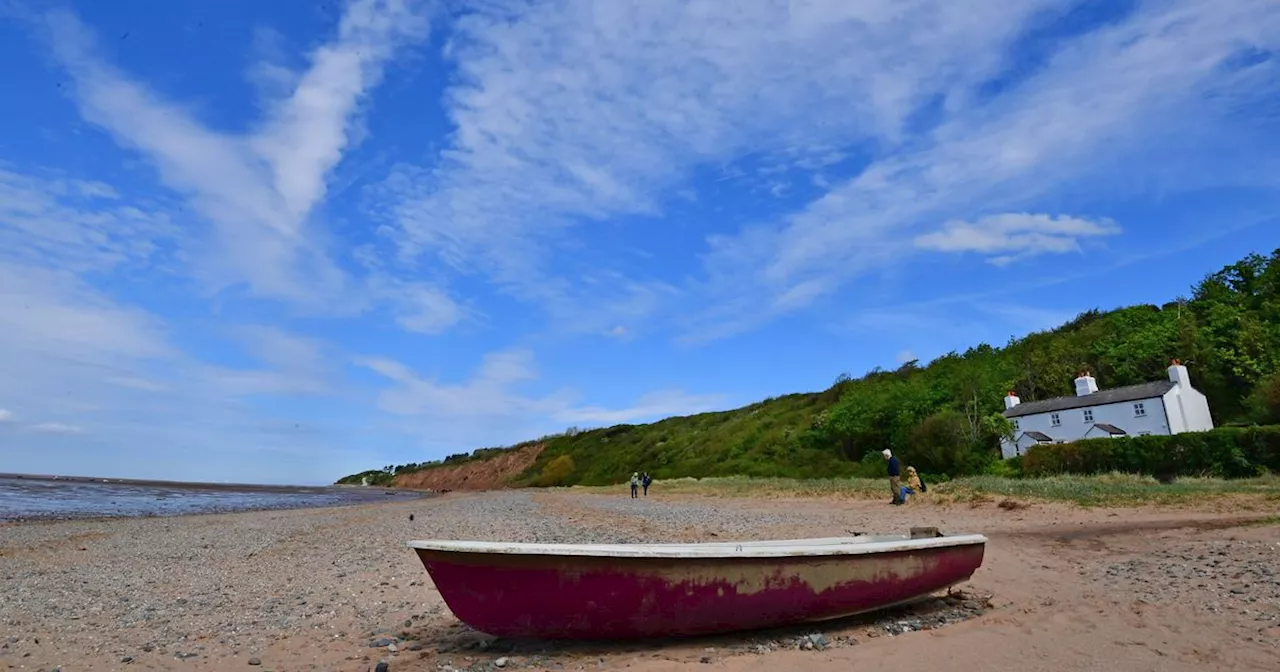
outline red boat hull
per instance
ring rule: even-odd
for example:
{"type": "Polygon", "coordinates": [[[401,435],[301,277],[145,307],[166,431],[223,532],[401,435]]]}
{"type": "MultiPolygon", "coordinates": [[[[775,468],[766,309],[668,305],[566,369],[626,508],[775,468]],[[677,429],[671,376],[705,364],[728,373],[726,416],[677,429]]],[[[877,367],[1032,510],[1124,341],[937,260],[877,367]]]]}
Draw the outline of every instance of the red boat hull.
{"type": "Polygon", "coordinates": [[[968,579],[983,561],[983,543],[865,554],[809,557],[691,558],[585,557],[491,553],[460,553],[415,549],[448,606],[460,620],[480,631],[499,637],[521,638],[620,639],[692,636],[773,627],[847,616],[913,600],[968,579]]]}

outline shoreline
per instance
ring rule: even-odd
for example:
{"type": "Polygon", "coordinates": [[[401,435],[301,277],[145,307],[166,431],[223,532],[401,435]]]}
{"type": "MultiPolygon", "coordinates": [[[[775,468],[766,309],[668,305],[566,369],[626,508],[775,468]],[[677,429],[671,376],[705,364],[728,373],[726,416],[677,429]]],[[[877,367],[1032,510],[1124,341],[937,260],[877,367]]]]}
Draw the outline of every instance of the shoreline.
{"type": "Polygon", "coordinates": [[[373,490],[409,490],[404,488],[339,484],[305,485],[237,483],[112,478],[47,474],[26,474],[0,473],[0,480],[8,479],[35,482],[47,482],[131,486],[174,489],[179,490],[221,490],[255,492],[302,493],[319,493],[340,488],[353,488],[373,490]]]}
{"type": "Polygon", "coordinates": [[[243,507],[220,509],[212,509],[183,513],[149,513],[108,515],[42,514],[21,518],[0,518],[0,528],[12,526],[73,522],[107,522],[125,520],[180,519],[207,516],[265,513],[277,511],[296,511],[338,509],[357,507],[375,507],[435,498],[443,495],[424,493],[413,497],[406,497],[393,501],[355,501],[326,504],[311,503],[299,505],[243,507]]]}
{"type": "Polygon", "coordinates": [[[439,493],[413,489],[355,486],[290,486],[194,483],[134,480],[20,476],[0,475],[0,526],[66,521],[101,521],[123,519],[145,519],[304,509],[338,508],[361,505],[416,501],[438,497],[439,493]]]}

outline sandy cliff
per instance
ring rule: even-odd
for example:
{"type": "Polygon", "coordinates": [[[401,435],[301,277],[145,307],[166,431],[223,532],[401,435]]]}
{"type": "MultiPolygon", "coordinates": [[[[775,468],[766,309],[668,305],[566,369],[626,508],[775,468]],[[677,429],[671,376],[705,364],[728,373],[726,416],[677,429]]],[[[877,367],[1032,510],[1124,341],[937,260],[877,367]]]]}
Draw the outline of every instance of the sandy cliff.
{"type": "Polygon", "coordinates": [[[541,442],[513,451],[492,458],[433,468],[411,473],[397,475],[391,483],[395,487],[436,490],[493,490],[508,487],[508,481],[521,473],[533,464],[544,447],[541,442]]]}

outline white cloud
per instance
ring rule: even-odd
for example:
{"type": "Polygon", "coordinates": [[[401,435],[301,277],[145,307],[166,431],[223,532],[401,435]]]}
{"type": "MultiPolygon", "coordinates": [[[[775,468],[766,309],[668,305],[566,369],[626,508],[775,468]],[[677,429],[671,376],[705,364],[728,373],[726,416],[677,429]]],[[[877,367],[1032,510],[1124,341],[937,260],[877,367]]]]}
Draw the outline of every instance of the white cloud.
{"type": "Polygon", "coordinates": [[[162,258],[164,246],[182,238],[178,228],[162,213],[125,203],[111,186],[99,182],[53,177],[38,177],[0,168],[0,259],[47,265],[79,272],[106,271],[118,268],[151,266],[162,258]]]}
{"type": "Polygon", "coordinates": [[[36,432],[52,434],[81,434],[84,430],[77,426],[54,422],[46,422],[32,425],[31,429],[36,432]]]}
{"type": "Polygon", "coordinates": [[[1251,73],[1229,73],[1220,68],[1222,61],[1250,45],[1269,47],[1280,43],[1280,4],[1256,1],[1223,4],[1190,0],[1184,2],[1142,4],[1123,21],[1075,39],[1048,61],[1043,70],[991,100],[967,98],[963,82],[941,125],[914,145],[892,152],[783,221],[746,228],[738,235],[713,237],[707,261],[708,289],[719,308],[692,325],[712,337],[730,334],[805,305],[867,271],[900,261],[912,252],[911,237],[922,226],[974,209],[1012,209],[1063,185],[1087,185],[1100,191],[1111,188],[1112,175],[1092,172],[1090,168],[1114,168],[1122,157],[1147,159],[1124,169],[1158,174],[1174,168],[1194,177],[1190,183],[1240,184],[1255,181],[1251,167],[1240,161],[1206,175],[1202,165],[1148,163],[1154,146],[1186,139],[1182,131],[1215,128],[1227,134],[1220,115],[1231,111],[1217,100],[1243,98],[1257,82],[1251,73]],[[805,286],[804,301],[794,301],[793,290],[805,286]]]}
{"type": "Polygon", "coordinates": [[[694,171],[722,169],[729,179],[757,179],[762,189],[805,181],[778,177],[788,170],[803,170],[825,193],[789,216],[743,224],[738,233],[709,237],[704,279],[639,306],[638,317],[681,314],[688,341],[724,336],[812,304],[862,274],[901,261],[917,251],[911,240],[924,228],[990,211],[1020,211],[1048,191],[1067,187],[1113,189],[1110,178],[1127,157],[1154,175],[1195,173],[1199,183],[1257,181],[1261,172],[1240,164],[1207,176],[1197,167],[1158,160],[1191,140],[1208,149],[1224,142],[1221,119],[1249,96],[1265,99],[1257,72],[1226,72],[1219,65],[1239,49],[1275,45],[1278,6],[1266,0],[1246,0],[1225,6],[1203,0],[1140,4],[1090,33],[1060,39],[1046,60],[993,94],[992,83],[1025,65],[1011,45],[1069,12],[1076,2],[862,2],[725,3],[672,0],[620,5],[571,0],[531,4],[498,0],[460,18],[447,49],[460,72],[444,103],[456,132],[434,169],[403,165],[386,184],[383,195],[401,199],[392,221],[405,254],[431,253],[460,271],[482,270],[512,293],[567,315],[592,315],[591,307],[616,304],[611,290],[580,281],[583,267],[610,267],[613,261],[568,247],[567,226],[633,215],[661,215],[668,199],[682,200],[694,171]],[[823,171],[857,147],[874,159],[855,179],[840,181],[823,171]],[[922,128],[916,116],[928,109],[937,125],[922,128]]]}
{"type": "Polygon", "coordinates": [[[679,416],[695,414],[719,408],[724,401],[723,395],[691,395],[679,390],[652,392],[641,396],[633,406],[620,409],[610,409],[592,406],[566,409],[558,413],[555,417],[563,422],[608,425],[654,420],[672,416],[679,416]]]}
{"type": "Polygon", "coordinates": [[[520,392],[520,385],[537,380],[539,376],[532,353],[524,348],[489,353],[467,380],[451,384],[423,377],[398,361],[375,357],[357,358],[356,363],[395,383],[381,392],[378,403],[383,411],[412,419],[402,426],[402,430],[428,437],[431,442],[450,447],[507,444],[561,429],[566,425],[603,424],[652,420],[675,414],[690,414],[710,410],[723,402],[721,395],[692,395],[676,390],[658,391],[643,396],[630,408],[615,409],[578,405],[574,394],[566,390],[542,396],[533,396],[520,392]]]}
{"type": "Polygon", "coordinates": [[[1005,213],[983,217],[971,223],[960,220],[952,220],[945,223],[939,231],[917,236],[914,241],[918,248],[944,252],[977,252],[989,255],[988,260],[995,265],[1004,265],[1016,260],[1047,253],[1079,252],[1081,239],[1119,234],[1121,229],[1109,219],[1094,221],[1075,217],[1025,213],[1005,213]]]}
{"type": "MultiPolygon", "coordinates": [[[[608,259],[560,257],[554,271],[543,264],[568,224],[629,214],[660,214],[665,197],[688,198],[684,180],[699,166],[725,165],[749,153],[776,165],[816,169],[842,158],[834,147],[871,137],[895,146],[911,113],[927,100],[961,94],[965,86],[992,76],[1001,65],[1001,50],[1030,15],[1063,2],[866,2],[741,3],[666,1],[625,4],[564,0],[542,3],[490,2],[459,19],[446,52],[457,61],[459,76],[444,102],[457,131],[435,170],[404,166],[386,184],[386,194],[402,199],[394,218],[403,248],[411,254],[428,252],[461,270],[480,268],[519,297],[590,314],[583,306],[614,305],[616,296],[569,280],[582,267],[610,266],[608,259]]],[[[643,282],[640,292],[664,305],[675,295],[643,282]]],[[[634,307],[644,316],[658,309],[646,302],[634,307]]]]}
{"type": "MultiPolygon", "coordinates": [[[[300,73],[285,72],[276,63],[253,71],[270,82],[270,90],[285,93],[266,102],[267,116],[254,131],[239,136],[209,129],[187,110],[112,67],[101,55],[91,31],[68,11],[49,11],[45,22],[56,57],[72,77],[76,101],[84,118],[106,129],[120,144],[138,151],[155,164],[164,183],[185,195],[196,210],[214,225],[212,232],[190,256],[193,271],[214,290],[245,283],[254,296],[285,300],[298,307],[328,313],[355,314],[370,306],[372,288],[353,280],[330,256],[331,239],[312,214],[327,194],[326,179],[358,135],[359,114],[370,90],[380,82],[385,64],[402,45],[422,39],[427,31],[426,3],[409,0],[353,0],[346,6],[335,41],[317,47],[309,56],[309,69],[300,73]]],[[[409,328],[422,327],[423,319],[408,317],[409,328]]],[[[411,290],[439,292],[408,283],[411,290]]]]}
{"type": "Polygon", "coordinates": [[[16,421],[16,415],[12,412],[4,408],[0,408],[0,423],[10,423],[16,421]]]}
{"type": "Polygon", "coordinates": [[[442,333],[474,314],[439,288],[426,283],[399,280],[379,271],[370,276],[369,284],[374,296],[390,304],[395,315],[396,324],[407,331],[430,335],[442,333]]]}
{"type": "Polygon", "coordinates": [[[399,384],[381,393],[378,404],[383,410],[400,415],[421,415],[458,420],[480,417],[532,415],[544,413],[557,405],[554,400],[523,397],[510,388],[520,382],[537,378],[532,352],[521,349],[487,354],[469,380],[458,384],[444,384],[422,378],[399,362],[381,358],[357,358],[358,363],[399,384]]]}
{"type": "Polygon", "coordinates": [[[899,352],[895,359],[900,365],[917,359],[917,357],[913,351],[908,349],[899,352]]]}
{"type": "MultiPolygon", "coordinates": [[[[225,334],[259,360],[260,366],[233,368],[201,362],[176,347],[173,325],[139,308],[123,305],[70,273],[0,260],[0,389],[0,403],[14,428],[31,430],[23,440],[30,450],[13,457],[11,468],[49,471],[47,455],[56,453],[62,461],[99,474],[204,478],[216,473],[228,477],[278,479],[282,476],[324,482],[358,460],[341,457],[345,429],[325,426],[313,418],[305,444],[315,451],[297,455],[301,427],[290,437],[280,436],[247,401],[262,394],[285,400],[298,395],[335,395],[331,351],[322,343],[273,328],[253,326],[208,330],[203,341],[225,334]]],[[[273,422],[289,418],[288,404],[272,409],[273,422]]]]}
{"type": "Polygon", "coordinates": [[[143,311],[120,306],[104,294],[90,287],[71,273],[54,271],[32,266],[0,262],[0,350],[12,357],[27,357],[37,354],[73,361],[89,361],[107,364],[118,361],[134,361],[172,357],[176,353],[167,342],[165,324],[143,311]]]}

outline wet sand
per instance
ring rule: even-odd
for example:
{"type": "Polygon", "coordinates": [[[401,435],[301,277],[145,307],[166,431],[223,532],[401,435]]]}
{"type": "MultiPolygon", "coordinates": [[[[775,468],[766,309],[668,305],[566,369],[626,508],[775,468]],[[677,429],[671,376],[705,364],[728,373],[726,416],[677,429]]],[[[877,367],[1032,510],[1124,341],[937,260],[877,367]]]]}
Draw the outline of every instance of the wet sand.
{"type": "Polygon", "coordinates": [[[986,504],[935,505],[921,500],[900,508],[877,501],[665,498],[658,492],[643,500],[568,492],[516,492],[447,495],[422,501],[330,508],[156,518],[0,524],[0,669],[42,670],[370,670],[382,659],[394,670],[591,669],[843,670],[865,665],[954,670],[1272,670],[1280,656],[1280,525],[1257,523],[1277,511],[1161,509],[1084,509],[1060,503],[1008,509],[986,504]],[[628,644],[549,644],[504,642],[473,632],[453,619],[405,540],[432,537],[554,542],[685,541],[794,537],[906,531],[911,525],[931,525],[949,532],[981,532],[989,538],[984,566],[952,597],[939,596],[914,608],[801,628],[687,641],[628,644]]]}

